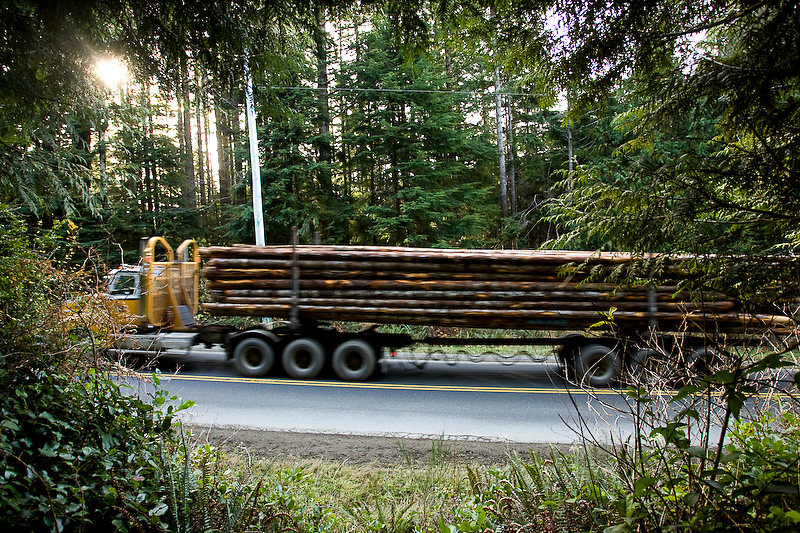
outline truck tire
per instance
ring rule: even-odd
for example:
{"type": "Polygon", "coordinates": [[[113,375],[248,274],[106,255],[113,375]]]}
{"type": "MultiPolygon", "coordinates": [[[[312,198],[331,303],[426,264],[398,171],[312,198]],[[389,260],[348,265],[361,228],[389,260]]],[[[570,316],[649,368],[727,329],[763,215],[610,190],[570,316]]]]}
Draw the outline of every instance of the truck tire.
{"type": "Polygon", "coordinates": [[[621,376],[622,366],[622,358],[614,348],[600,344],[589,344],[579,347],[575,359],[575,368],[578,382],[593,387],[606,387],[611,385],[621,376]]]}
{"type": "Polygon", "coordinates": [[[338,346],[334,352],[332,358],[332,364],[334,371],[339,378],[346,381],[363,381],[369,379],[375,371],[377,364],[377,357],[375,349],[368,343],[362,340],[354,339],[345,342],[338,346]]]}
{"type": "Polygon", "coordinates": [[[703,346],[696,346],[687,354],[685,359],[687,378],[690,383],[702,381],[702,379],[714,372],[715,366],[717,366],[720,360],[719,356],[716,351],[711,348],[703,346]]]}
{"type": "Polygon", "coordinates": [[[575,362],[579,347],[584,344],[587,340],[584,336],[578,333],[568,333],[559,339],[561,342],[556,349],[556,354],[560,372],[562,373],[564,379],[568,381],[576,381],[575,370],[575,362]]]}
{"type": "Polygon", "coordinates": [[[235,347],[233,353],[234,364],[239,373],[244,376],[251,377],[261,377],[265,375],[272,369],[275,357],[273,348],[263,339],[256,337],[248,337],[239,342],[235,347]]]}
{"type": "Polygon", "coordinates": [[[296,379],[313,379],[319,375],[325,364],[325,352],[324,348],[320,342],[311,338],[300,338],[291,342],[284,348],[282,356],[282,364],[284,369],[289,376],[296,379]]]}
{"type": "Polygon", "coordinates": [[[634,350],[630,353],[629,370],[631,385],[650,385],[668,382],[673,377],[674,363],[671,368],[668,362],[668,357],[657,350],[649,348],[640,348],[634,350]]]}

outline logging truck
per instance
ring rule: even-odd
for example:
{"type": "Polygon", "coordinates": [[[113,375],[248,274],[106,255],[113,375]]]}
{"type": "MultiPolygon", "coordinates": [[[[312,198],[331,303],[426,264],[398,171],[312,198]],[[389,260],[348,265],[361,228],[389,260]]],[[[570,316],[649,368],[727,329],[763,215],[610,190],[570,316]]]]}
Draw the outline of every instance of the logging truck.
{"type": "Polygon", "coordinates": [[[478,345],[551,345],[571,378],[591,386],[610,386],[626,375],[641,376],[649,363],[671,357],[667,365],[699,368],[715,356],[703,341],[710,335],[752,335],[767,328],[788,328],[786,319],[767,313],[744,313],[738,301],[713,292],[692,296],[679,289],[687,274],[678,257],[662,264],[662,283],[619,286],[603,281],[611,271],[619,272],[633,264],[631,253],[436,249],[363,246],[295,245],[202,247],[187,239],[174,251],[162,237],[153,237],[146,243],[139,265],[124,265],[108,274],[107,297],[125,306],[131,318],[125,333],[117,335],[115,349],[128,354],[157,354],[165,350],[220,345],[242,375],[259,378],[279,369],[295,379],[315,379],[328,367],[342,380],[363,381],[375,375],[383,354],[418,343],[441,346],[478,345]],[[447,338],[380,332],[379,325],[398,324],[503,330],[532,330],[544,333],[533,338],[447,338]],[[212,299],[202,305],[210,316],[271,317],[270,323],[246,328],[197,323],[200,256],[207,262],[203,271],[212,299]],[[354,322],[366,325],[360,332],[345,332],[331,326],[335,322],[354,322]]]}

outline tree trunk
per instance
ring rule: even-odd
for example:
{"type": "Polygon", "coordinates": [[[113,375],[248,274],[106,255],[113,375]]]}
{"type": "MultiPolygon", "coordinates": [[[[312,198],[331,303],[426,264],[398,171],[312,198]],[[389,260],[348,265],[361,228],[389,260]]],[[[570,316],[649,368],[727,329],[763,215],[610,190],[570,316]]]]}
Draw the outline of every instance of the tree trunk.
{"type": "Polygon", "coordinates": [[[568,154],[568,192],[572,192],[573,188],[574,178],[574,163],[573,140],[572,129],[570,124],[567,130],[568,154]]]}
{"type": "Polygon", "coordinates": [[[198,68],[195,72],[196,89],[195,98],[197,142],[197,181],[199,189],[200,206],[208,206],[206,194],[206,178],[204,161],[205,157],[203,123],[203,107],[202,103],[203,97],[202,93],[203,89],[198,68]]]}
{"type": "MultiPolygon", "coordinates": [[[[492,46],[495,66],[494,71],[495,99],[496,122],[497,132],[497,144],[499,160],[499,174],[501,213],[501,229],[504,224],[504,220],[508,215],[508,202],[505,151],[505,143],[503,133],[502,100],[500,91],[501,87],[500,82],[499,54],[498,50],[496,34],[496,28],[492,35],[492,46]]],[[[493,20],[495,16],[494,9],[491,7],[491,16],[493,20]]]]}
{"type": "Polygon", "coordinates": [[[508,140],[509,148],[508,171],[508,181],[510,188],[510,211],[512,215],[517,212],[516,174],[516,151],[514,137],[515,130],[514,115],[510,98],[507,104],[508,124],[508,140]]]}
{"type": "MultiPolygon", "coordinates": [[[[348,114],[349,110],[346,97],[340,92],[334,108],[339,110],[338,118],[340,126],[339,133],[340,137],[339,146],[339,156],[341,163],[342,186],[341,191],[342,196],[349,199],[352,194],[351,187],[353,176],[353,170],[351,162],[351,147],[345,143],[344,138],[348,122],[348,114]]],[[[344,51],[345,47],[344,38],[344,28],[339,27],[335,30],[338,36],[336,64],[342,65],[344,61],[344,51]]]]}
{"type": "MultiPolygon", "coordinates": [[[[159,177],[159,166],[154,159],[151,166],[152,172],[151,170],[153,185],[150,193],[152,197],[153,212],[156,213],[161,211],[161,205],[159,177]]],[[[150,141],[150,146],[153,147],[154,135],[154,122],[151,112],[148,116],[148,134],[150,141]]]]}
{"type": "Polygon", "coordinates": [[[207,182],[206,194],[209,204],[213,202],[216,190],[213,178],[213,172],[210,149],[211,143],[210,139],[211,133],[208,104],[207,100],[204,100],[203,112],[204,132],[204,140],[206,148],[204,163],[206,170],[207,182]]]}
{"type": "Polygon", "coordinates": [[[182,187],[182,195],[185,201],[186,206],[193,209],[197,207],[195,174],[193,148],[191,130],[191,111],[188,85],[186,80],[188,79],[188,60],[185,54],[182,54],[180,63],[179,99],[182,109],[182,121],[183,149],[182,153],[185,181],[182,187]]]}
{"type": "Polygon", "coordinates": [[[231,148],[230,135],[231,137],[231,127],[230,118],[227,110],[223,108],[221,102],[215,102],[215,115],[218,165],[219,195],[221,204],[225,205],[230,203],[230,188],[232,183],[231,148]]]}
{"type": "Polygon", "coordinates": [[[315,3],[315,26],[313,34],[316,49],[317,71],[317,113],[318,135],[317,148],[319,161],[328,164],[320,169],[318,177],[319,184],[325,194],[332,192],[331,167],[332,162],[331,129],[331,120],[329,104],[328,60],[327,41],[325,27],[325,7],[315,3]]]}
{"type": "Polygon", "coordinates": [[[150,133],[150,123],[152,115],[150,107],[150,85],[146,81],[142,83],[141,100],[140,104],[144,110],[141,120],[142,156],[143,178],[143,193],[141,199],[141,205],[142,211],[150,214],[151,221],[154,208],[152,193],[153,189],[152,170],[154,163],[154,158],[153,139],[150,133]]]}
{"type": "Polygon", "coordinates": [[[503,127],[502,99],[500,92],[500,77],[499,66],[495,66],[495,96],[496,112],[497,134],[497,145],[499,160],[500,204],[501,202],[501,215],[503,219],[508,218],[508,200],[504,136],[503,127]]]}
{"type": "MultiPolygon", "coordinates": [[[[399,218],[401,214],[402,204],[399,193],[401,189],[400,181],[401,177],[399,170],[399,148],[397,140],[393,140],[391,147],[391,178],[392,196],[394,200],[394,216],[399,218]]],[[[396,132],[399,125],[403,123],[402,113],[396,105],[395,111],[392,115],[391,126],[396,132]]],[[[398,224],[394,237],[395,242],[389,244],[400,245],[404,242],[404,231],[398,224]]]]}
{"type": "MultiPolygon", "coordinates": [[[[108,178],[106,165],[107,157],[106,135],[107,125],[107,119],[104,117],[98,129],[98,150],[99,170],[101,178],[101,188],[103,199],[103,208],[108,209],[108,178]]],[[[104,106],[103,113],[107,112],[104,106]]]]}
{"type": "Polygon", "coordinates": [[[230,146],[230,153],[232,158],[231,167],[232,171],[231,180],[231,184],[237,183],[244,177],[244,160],[242,155],[236,149],[236,143],[241,136],[240,111],[240,100],[237,98],[236,102],[232,104],[230,113],[228,119],[231,127],[230,146]]]}

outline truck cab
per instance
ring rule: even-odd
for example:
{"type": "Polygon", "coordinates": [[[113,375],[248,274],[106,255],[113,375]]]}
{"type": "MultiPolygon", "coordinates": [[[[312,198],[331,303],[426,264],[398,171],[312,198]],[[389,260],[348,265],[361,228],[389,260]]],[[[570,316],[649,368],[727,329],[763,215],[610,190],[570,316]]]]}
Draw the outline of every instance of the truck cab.
{"type": "Polygon", "coordinates": [[[106,297],[110,300],[118,302],[124,305],[129,315],[133,317],[143,317],[141,298],[142,297],[141,282],[142,268],[137,265],[124,265],[117,269],[114,269],[107,274],[107,284],[106,297]]]}
{"type": "Polygon", "coordinates": [[[197,245],[194,240],[185,240],[175,252],[162,237],[151,237],[144,250],[142,262],[138,265],[124,265],[108,273],[106,298],[124,304],[132,320],[130,324],[140,329],[165,329],[179,331],[189,331],[195,324],[195,316],[197,312],[198,276],[199,257],[197,245]]]}

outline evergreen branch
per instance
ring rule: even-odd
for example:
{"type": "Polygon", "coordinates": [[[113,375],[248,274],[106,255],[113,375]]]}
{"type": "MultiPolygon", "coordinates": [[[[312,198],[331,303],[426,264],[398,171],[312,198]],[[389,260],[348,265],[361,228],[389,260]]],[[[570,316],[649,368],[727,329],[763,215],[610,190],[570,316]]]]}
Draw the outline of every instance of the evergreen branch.
{"type": "Polygon", "coordinates": [[[752,5],[736,13],[722,19],[712,22],[706,24],[702,24],[679,32],[668,33],[663,35],[662,38],[665,41],[671,40],[680,37],[709,30],[735,21],[747,15],[769,3],[772,0],[762,0],[762,1],[752,5]]]}

